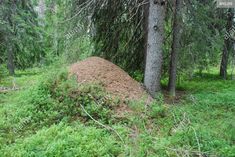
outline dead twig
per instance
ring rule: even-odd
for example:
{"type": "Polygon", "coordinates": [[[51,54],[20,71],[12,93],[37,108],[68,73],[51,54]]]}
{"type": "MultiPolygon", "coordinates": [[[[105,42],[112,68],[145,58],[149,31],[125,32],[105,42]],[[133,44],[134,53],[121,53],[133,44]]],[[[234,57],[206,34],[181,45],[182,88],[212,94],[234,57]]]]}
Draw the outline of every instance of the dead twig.
{"type": "Polygon", "coordinates": [[[82,104],[79,104],[80,106],[87,116],[91,118],[94,122],[106,129],[109,130],[113,131],[119,138],[122,142],[124,145],[125,143],[121,136],[116,130],[109,126],[107,126],[98,121],[91,116],[86,110],[82,104]]]}

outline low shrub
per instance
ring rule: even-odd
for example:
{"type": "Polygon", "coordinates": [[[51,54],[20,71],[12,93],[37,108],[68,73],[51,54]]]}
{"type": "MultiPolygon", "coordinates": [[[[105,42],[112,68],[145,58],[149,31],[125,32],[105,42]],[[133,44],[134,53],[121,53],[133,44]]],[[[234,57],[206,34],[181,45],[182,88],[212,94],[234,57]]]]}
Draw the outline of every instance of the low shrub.
{"type": "Polygon", "coordinates": [[[59,157],[64,156],[62,157],[82,156],[86,157],[101,156],[111,157],[112,156],[118,156],[121,150],[121,146],[116,142],[115,143],[115,138],[103,130],[92,127],[86,127],[81,124],[77,124],[76,126],[68,126],[62,123],[56,125],[52,125],[51,127],[42,129],[35,134],[26,138],[17,140],[16,143],[9,146],[5,146],[1,151],[1,156],[24,157],[37,157],[41,156],[54,157],[59,157]]]}

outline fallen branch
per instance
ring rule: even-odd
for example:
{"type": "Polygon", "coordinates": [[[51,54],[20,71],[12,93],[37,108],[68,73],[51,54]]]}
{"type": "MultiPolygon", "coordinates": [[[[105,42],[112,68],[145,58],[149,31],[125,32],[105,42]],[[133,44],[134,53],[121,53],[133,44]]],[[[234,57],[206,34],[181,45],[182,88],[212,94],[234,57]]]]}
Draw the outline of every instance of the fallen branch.
{"type": "Polygon", "coordinates": [[[0,87],[0,93],[5,93],[13,91],[16,91],[24,89],[25,88],[21,88],[13,87],[12,88],[6,87],[0,87]]]}
{"type": "Polygon", "coordinates": [[[107,126],[94,119],[85,109],[83,105],[79,104],[82,109],[86,114],[88,116],[96,123],[103,127],[104,128],[108,130],[111,130],[119,137],[123,144],[125,144],[124,140],[122,138],[118,132],[116,130],[109,126],[107,126]]]}

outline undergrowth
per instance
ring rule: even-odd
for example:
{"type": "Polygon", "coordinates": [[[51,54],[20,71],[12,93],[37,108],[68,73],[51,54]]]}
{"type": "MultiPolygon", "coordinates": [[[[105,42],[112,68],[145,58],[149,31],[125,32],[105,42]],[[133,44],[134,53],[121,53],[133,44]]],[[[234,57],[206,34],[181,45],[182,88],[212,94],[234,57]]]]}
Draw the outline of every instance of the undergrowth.
{"type": "MultiPolygon", "coordinates": [[[[33,156],[37,157],[42,156],[133,156],[137,157],[148,156],[170,157],[179,156],[207,156],[230,157],[235,156],[235,127],[234,123],[235,105],[235,81],[224,81],[217,78],[212,79],[211,77],[203,81],[199,78],[186,81],[178,87],[182,90],[186,90],[187,95],[177,105],[165,104],[162,96],[147,106],[144,101],[130,102],[128,105],[131,111],[121,118],[117,120],[115,108],[118,106],[119,101],[113,100],[100,84],[78,84],[75,77],[69,76],[66,69],[60,71],[54,68],[45,72],[40,69],[24,72],[19,72],[14,79],[19,86],[26,87],[20,91],[13,92],[5,94],[0,94],[0,138],[0,156],[16,156],[22,157],[33,156]],[[98,124],[90,116],[107,127],[106,128],[98,124]],[[117,132],[121,137],[124,143],[120,139],[113,130],[117,132]],[[80,107],[83,106],[86,112],[80,107]],[[106,129],[111,127],[114,129],[106,129]]],[[[0,83],[4,86],[10,86],[12,78],[6,76],[0,83]]]]}

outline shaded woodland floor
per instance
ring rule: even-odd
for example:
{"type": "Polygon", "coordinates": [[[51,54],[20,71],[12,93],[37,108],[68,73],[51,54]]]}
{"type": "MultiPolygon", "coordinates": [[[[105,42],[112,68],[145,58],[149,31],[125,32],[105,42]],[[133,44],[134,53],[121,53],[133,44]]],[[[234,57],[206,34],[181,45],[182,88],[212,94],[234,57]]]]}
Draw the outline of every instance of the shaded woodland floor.
{"type": "MultiPolygon", "coordinates": [[[[44,68],[37,68],[24,71],[17,71],[15,81],[17,87],[25,87],[21,90],[0,94],[0,156],[25,157],[33,156],[37,157],[42,156],[123,156],[157,156],[161,157],[168,156],[218,156],[231,157],[235,156],[235,81],[227,80],[228,81],[221,80],[212,74],[204,74],[203,78],[197,77],[191,80],[185,80],[178,86],[178,90],[181,91],[178,102],[174,104],[163,100],[171,100],[162,95],[154,102],[147,107],[143,101],[129,102],[128,106],[132,112],[128,112],[121,117],[116,117],[113,111],[118,102],[112,100],[108,98],[104,99],[107,94],[100,85],[89,85],[78,87],[75,84],[76,80],[72,78],[68,80],[68,74],[66,69],[62,70],[57,67],[46,67],[44,68]],[[81,108],[78,103],[83,105],[86,111],[94,118],[106,126],[112,127],[113,130],[101,126],[92,120],[81,108]]],[[[13,78],[11,77],[5,77],[0,80],[0,86],[11,87],[13,78]]]]}

